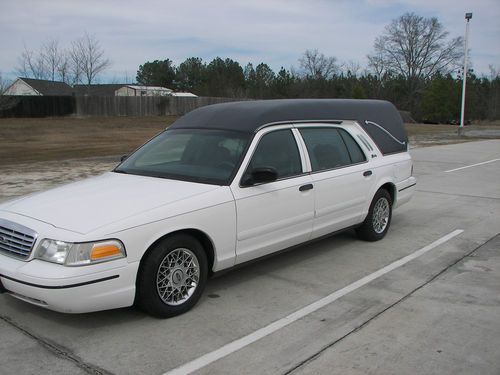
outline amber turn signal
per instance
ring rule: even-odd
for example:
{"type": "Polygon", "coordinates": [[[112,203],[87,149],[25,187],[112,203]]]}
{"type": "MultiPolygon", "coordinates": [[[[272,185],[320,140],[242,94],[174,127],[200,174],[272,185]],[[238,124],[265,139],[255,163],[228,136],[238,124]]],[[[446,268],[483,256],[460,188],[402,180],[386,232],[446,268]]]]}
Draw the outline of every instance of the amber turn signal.
{"type": "Polygon", "coordinates": [[[109,244],[107,245],[100,245],[94,247],[91,252],[90,259],[93,260],[99,260],[105,258],[122,255],[121,249],[118,246],[109,244]]]}

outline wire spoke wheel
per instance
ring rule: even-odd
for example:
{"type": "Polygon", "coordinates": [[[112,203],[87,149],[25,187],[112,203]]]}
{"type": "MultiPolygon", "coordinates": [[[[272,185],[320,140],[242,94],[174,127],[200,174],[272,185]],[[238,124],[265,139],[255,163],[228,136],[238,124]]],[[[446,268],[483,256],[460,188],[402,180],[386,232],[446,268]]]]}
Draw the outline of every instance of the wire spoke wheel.
{"type": "Polygon", "coordinates": [[[390,213],[390,205],[388,201],[385,197],[381,197],[375,204],[373,210],[373,217],[372,222],[374,231],[379,234],[383,233],[387,226],[389,221],[390,213]]]}
{"type": "Polygon", "coordinates": [[[156,279],[157,292],[162,301],[166,304],[172,306],[180,305],[186,302],[193,294],[198,286],[200,278],[200,268],[198,260],[195,254],[190,250],[186,248],[179,248],[173,250],[166,255],[158,268],[156,279]]]}

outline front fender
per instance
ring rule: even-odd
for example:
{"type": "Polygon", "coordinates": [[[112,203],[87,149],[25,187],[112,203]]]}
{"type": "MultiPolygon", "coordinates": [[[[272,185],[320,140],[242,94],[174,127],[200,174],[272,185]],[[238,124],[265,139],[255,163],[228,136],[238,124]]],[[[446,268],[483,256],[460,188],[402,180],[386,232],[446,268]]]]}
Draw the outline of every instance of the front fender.
{"type": "Polygon", "coordinates": [[[133,262],[140,261],[147,250],[160,239],[175,232],[190,230],[195,230],[204,234],[212,242],[214,253],[214,262],[212,270],[216,271],[233,266],[235,261],[236,253],[236,211],[234,201],[230,201],[225,203],[180,215],[168,218],[118,232],[113,233],[114,237],[120,239],[125,245],[129,262],[133,262]]]}

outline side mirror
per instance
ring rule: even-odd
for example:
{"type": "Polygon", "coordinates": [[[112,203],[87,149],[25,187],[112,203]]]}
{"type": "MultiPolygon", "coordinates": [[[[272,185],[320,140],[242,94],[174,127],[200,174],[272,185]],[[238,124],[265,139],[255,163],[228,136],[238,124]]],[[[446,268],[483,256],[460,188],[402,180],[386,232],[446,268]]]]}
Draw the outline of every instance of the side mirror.
{"type": "Polygon", "coordinates": [[[121,162],[125,161],[128,157],[129,155],[128,154],[126,155],[121,156],[120,161],[121,162]]]}
{"type": "Polygon", "coordinates": [[[275,168],[271,167],[258,167],[260,168],[255,168],[251,170],[250,175],[243,181],[243,186],[251,186],[256,184],[272,182],[277,180],[278,174],[275,168]]]}

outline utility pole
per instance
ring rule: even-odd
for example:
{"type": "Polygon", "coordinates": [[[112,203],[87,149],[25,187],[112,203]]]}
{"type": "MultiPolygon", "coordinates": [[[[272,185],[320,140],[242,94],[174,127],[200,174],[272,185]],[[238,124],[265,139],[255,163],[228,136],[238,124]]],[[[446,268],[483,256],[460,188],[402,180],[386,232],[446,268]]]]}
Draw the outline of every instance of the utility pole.
{"type": "Polygon", "coordinates": [[[465,116],[465,107],[466,85],[467,72],[468,52],[468,42],[469,26],[469,22],[472,17],[472,13],[466,13],[465,16],[466,21],[465,44],[464,58],[463,71],[463,83],[462,90],[461,113],[461,119],[460,124],[458,130],[458,134],[460,137],[463,133],[465,116]]]}

